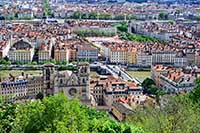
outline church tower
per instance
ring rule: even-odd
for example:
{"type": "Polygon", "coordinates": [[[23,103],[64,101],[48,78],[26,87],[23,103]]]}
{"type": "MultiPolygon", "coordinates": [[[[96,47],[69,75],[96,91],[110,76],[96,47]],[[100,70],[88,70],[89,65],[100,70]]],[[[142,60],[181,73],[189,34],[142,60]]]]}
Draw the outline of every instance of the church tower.
{"type": "Polygon", "coordinates": [[[78,73],[79,80],[80,86],[82,86],[81,96],[81,100],[85,101],[86,99],[86,101],[90,99],[90,95],[89,82],[90,84],[89,80],[90,76],[90,71],[89,64],[81,64],[77,67],[79,68],[78,73]]]}
{"type": "Polygon", "coordinates": [[[54,64],[45,64],[43,68],[43,78],[45,93],[48,97],[48,95],[53,95],[54,93],[54,82],[55,72],[55,68],[54,64]]]}

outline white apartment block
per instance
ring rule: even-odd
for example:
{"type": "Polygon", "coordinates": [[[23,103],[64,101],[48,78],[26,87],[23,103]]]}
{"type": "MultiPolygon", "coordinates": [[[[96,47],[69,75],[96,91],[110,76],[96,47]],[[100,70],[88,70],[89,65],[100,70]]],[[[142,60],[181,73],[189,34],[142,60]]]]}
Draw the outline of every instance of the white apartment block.
{"type": "Polygon", "coordinates": [[[152,63],[155,64],[161,63],[161,64],[165,63],[169,64],[173,64],[174,62],[175,56],[176,58],[176,53],[172,51],[154,51],[156,52],[152,52],[152,63]]]}
{"type": "Polygon", "coordinates": [[[181,73],[177,74],[173,74],[173,73],[167,76],[161,75],[160,80],[161,78],[161,88],[166,91],[170,93],[179,93],[183,91],[186,92],[191,92],[195,87],[195,81],[196,77],[194,76],[189,75],[191,74],[185,74],[181,75],[181,73]]]}
{"type": "Polygon", "coordinates": [[[147,53],[138,53],[137,56],[137,65],[140,66],[145,66],[143,67],[147,66],[147,67],[152,65],[152,55],[147,53]]]}

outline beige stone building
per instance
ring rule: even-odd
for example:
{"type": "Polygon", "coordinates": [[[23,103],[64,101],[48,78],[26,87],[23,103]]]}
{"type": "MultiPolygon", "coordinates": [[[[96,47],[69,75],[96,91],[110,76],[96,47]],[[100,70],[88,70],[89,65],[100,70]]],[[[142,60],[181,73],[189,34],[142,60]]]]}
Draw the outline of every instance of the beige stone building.
{"type": "Polygon", "coordinates": [[[127,49],[129,48],[109,48],[111,49],[109,55],[109,59],[111,63],[127,64],[136,64],[137,62],[137,49],[133,48],[127,49]]]}
{"type": "Polygon", "coordinates": [[[60,62],[67,61],[68,63],[69,59],[69,49],[67,47],[64,47],[60,48],[55,48],[54,51],[54,59],[57,61],[62,61],[60,62]]]}
{"type": "Polygon", "coordinates": [[[9,51],[8,56],[11,62],[21,61],[22,62],[28,62],[32,61],[34,54],[34,46],[30,43],[26,41],[24,41],[23,39],[15,42],[14,42],[9,51]]]}
{"type": "Polygon", "coordinates": [[[43,62],[47,61],[51,59],[52,45],[51,43],[46,43],[48,44],[42,43],[38,51],[38,62],[40,62],[45,63],[43,62]]]}

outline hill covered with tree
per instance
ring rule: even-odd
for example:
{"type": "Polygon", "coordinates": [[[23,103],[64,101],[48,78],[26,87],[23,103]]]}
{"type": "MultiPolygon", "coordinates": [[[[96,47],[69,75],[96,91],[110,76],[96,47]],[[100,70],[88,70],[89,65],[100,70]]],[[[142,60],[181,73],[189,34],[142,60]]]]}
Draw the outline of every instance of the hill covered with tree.
{"type": "Polygon", "coordinates": [[[78,100],[74,99],[70,100],[62,94],[57,94],[57,95],[44,98],[43,100],[39,100],[17,104],[3,104],[1,101],[0,108],[0,132],[3,133],[47,133],[45,132],[52,133],[110,133],[142,133],[143,131],[142,129],[131,126],[125,123],[120,123],[110,119],[108,115],[104,112],[98,111],[94,109],[89,108],[80,104],[78,100]]]}
{"type": "MultiPolygon", "coordinates": [[[[200,79],[199,77],[196,81],[197,86],[194,90],[194,91],[188,94],[170,96],[161,98],[159,102],[160,102],[160,107],[152,108],[140,108],[136,109],[134,115],[128,118],[129,125],[130,124],[132,124],[141,127],[145,132],[158,133],[200,133],[200,79]]],[[[149,84],[155,84],[150,81],[148,79],[149,84]]],[[[150,89],[150,92],[152,92],[152,89],[150,89]]]]}

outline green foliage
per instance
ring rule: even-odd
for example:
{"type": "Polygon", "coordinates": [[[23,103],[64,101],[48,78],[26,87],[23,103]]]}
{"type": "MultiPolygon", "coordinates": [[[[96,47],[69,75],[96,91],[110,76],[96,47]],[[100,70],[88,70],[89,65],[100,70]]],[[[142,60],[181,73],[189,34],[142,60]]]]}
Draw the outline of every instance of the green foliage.
{"type": "Polygon", "coordinates": [[[126,22],[122,22],[122,24],[121,22],[119,26],[117,26],[117,30],[121,32],[128,32],[128,24],[126,22]]]}
{"type": "Polygon", "coordinates": [[[108,33],[104,31],[94,30],[78,30],[74,31],[78,36],[83,37],[105,37],[103,36],[110,37],[115,36],[115,33],[112,33],[108,32],[108,33]]]}
{"type": "Polygon", "coordinates": [[[55,59],[51,59],[50,62],[54,64],[56,64],[56,60],[55,59]]]}
{"type": "Polygon", "coordinates": [[[147,2],[147,0],[133,0],[134,2],[139,3],[147,2]]]}
{"type": "Polygon", "coordinates": [[[200,104],[200,78],[197,78],[196,81],[197,86],[196,87],[192,93],[190,94],[189,95],[190,98],[195,102],[200,104]]]}
{"type": "Polygon", "coordinates": [[[33,60],[32,65],[37,65],[37,63],[38,62],[34,61],[33,60]]]}
{"type": "Polygon", "coordinates": [[[98,18],[98,14],[96,12],[92,12],[88,14],[88,19],[97,19],[98,18]]]}
{"type": "Polygon", "coordinates": [[[200,15],[198,16],[196,16],[196,20],[199,21],[200,21],[200,15]]]}
{"type": "Polygon", "coordinates": [[[43,6],[45,14],[46,18],[47,17],[52,14],[52,12],[50,8],[50,4],[49,4],[48,0],[43,0],[43,6]]]}
{"type": "Polygon", "coordinates": [[[143,133],[142,129],[133,127],[131,127],[127,124],[122,124],[111,120],[107,114],[103,112],[97,111],[94,109],[89,108],[80,104],[78,100],[74,99],[70,100],[62,94],[57,94],[57,95],[44,98],[43,100],[29,102],[18,104],[10,104],[6,107],[2,106],[0,108],[0,131],[7,133],[11,132],[12,133],[37,133],[41,132],[46,133],[46,132],[65,133],[79,133],[77,132],[86,133],[91,133],[89,132],[97,133],[101,132],[102,133],[107,133],[111,132],[116,133],[143,133]]]}
{"type": "Polygon", "coordinates": [[[119,34],[120,38],[124,40],[133,41],[143,42],[148,43],[161,42],[157,39],[145,36],[143,36],[136,34],[132,34],[128,33],[128,24],[125,22],[121,22],[123,23],[119,23],[121,24],[117,26],[117,27],[119,34]]]}
{"type": "Polygon", "coordinates": [[[172,25],[176,24],[175,23],[175,21],[171,20],[169,20],[169,23],[172,25]]]}
{"type": "Polygon", "coordinates": [[[120,38],[124,40],[133,41],[135,41],[147,43],[160,42],[160,40],[153,38],[145,36],[138,35],[136,34],[132,34],[125,32],[121,32],[120,34],[120,38]]]}
{"type": "Polygon", "coordinates": [[[149,88],[153,85],[156,85],[154,81],[152,79],[148,78],[147,78],[143,81],[142,86],[144,88],[149,88]]]}
{"type": "Polygon", "coordinates": [[[70,65],[61,65],[58,69],[59,71],[63,70],[67,70],[76,71],[78,68],[76,66],[70,65]]]}
{"type": "Polygon", "coordinates": [[[158,103],[159,101],[159,97],[167,93],[161,89],[157,88],[155,83],[152,79],[148,78],[147,78],[143,81],[142,86],[144,88],[143,92],[146,94],[151,94],[156,96],[156,99],[158,103]]]}
{"type": "Polygon", "coordinates": [[[14,62],[18,65],[23,65],[25,63],[21,61],[19,61],[14,62]]]}
{"type": "Polygon", "coordinates": [[[195,133],[200,131],[199,126],[200,128],[200,122],[199,124],[200,116],[199,118],[200,112],[200,107],[196,104],[193,103],[187,96],[182,95],[178,96],[172,97],[168,104],[163,107],[159,108],[151,109],[139,109],[135,110],[134,116],[132,116],[127,120],[132,124],[137,126],[141,126],[145,131],[145,132],[160,133],[183,133],[181,132],[188,133],[195,132],[195,133]]]}
{"type": "Polygon", "coordinates": [[[62,65],[62,61],[59,61],[58,60],[57,65],[62,65]]]}
{"type": "Polygon", "coordinates": [[[165,20],[168,19],[168,15],[166,13],[162,12],[160,12],[159,15],[159,19],[165,20]]]}
{"type": "Polygon", "coordinates": [[[112,15],[108,13],[100,13],[98,16],[99,19],[104,19],[102,20],[106,19],[104,20],[112,19],[112,15]]]}
{"type": "Polygon", "coordinates": [[[11,61],[8,61],[4,59],[0,59],[0,64],[9,65],[11,65],[11,61]]]}
{"type": "MultiPolygon", "coordinates": [[[[106,20],[110,19],[108,20],[114,20],[112,19],[117,20],[124,20],[125,18],[125,14],[113,15],[108,13],[104,13],[90,12],[83,13],[79,11],[75,11],[77,12],[74,12],[72,16],[69,18],[76,19],[95,19],[106,20]]],[[[137,18],[133,15],[129,14],[127,16],[126,14],[126,19],[129,20],[137,18]]]]}
{"type": "Polygon", "coordinates": [[[8,104],[4,105],[3,103],[0,103],[0,132],[3,133],[8,133],[12,128],[12,126],[16,116],[15,112],[16,106],[15,104],[8,104]]]}
{"type": "Polygon", "coordinates": [[[58,60],[57,65],[67,65],[68,63],[68,61],[65,61],[61,62],[63,61],[59,61],[58,60]]]}
{"type": "Polygon", "coordinates": [[[81,18],[81,12],[79,11],[78,11],[74,12],[74,14],[72,16],[72,18],[77,19],[81,18]]]}
{"type": "Polygon", "coordinates": [[[0,70],[9,70],[10,68],[6,65],[2,66],[0,66],[0,70]]]}
{"type": "Polygon", "coordinates": [[[38,99],[42,100],[44,98],[44,94],[41,92],[40,92],[36,95],[36,99],[38,99]]]}

